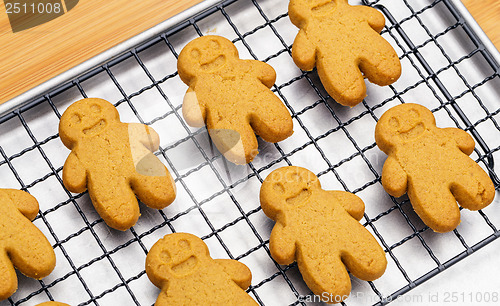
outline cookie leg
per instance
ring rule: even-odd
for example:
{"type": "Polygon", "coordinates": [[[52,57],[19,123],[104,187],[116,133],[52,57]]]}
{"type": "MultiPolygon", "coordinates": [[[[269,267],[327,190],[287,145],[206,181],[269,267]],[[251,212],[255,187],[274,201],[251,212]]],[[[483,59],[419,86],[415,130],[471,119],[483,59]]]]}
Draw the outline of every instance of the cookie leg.
{"type": "Polygon", "coordinates": [[[126,182],[126,178],[120,177],[122,178],[114,178],[110,181],[98,180],[89,180],[88,189],[93,204],[96,210],[107,225],[113,228],[124,231],[133,226],[137,221],[140,215],[138,203],[136,197],[131,188],[128,182],[126,182]]]}
{"type": "Polygon", "coordinates": [[[23,224],[24,232],[18,234],[10,240],[7,248],[10,259],[16,268],[25,275],[36,279],[40,279],[50,274],[54,268],[56,263],[56,259],[54,251],[52,247],[47,239],[40,230],[30,223],[23,224]]]}
{"type": "Polygon", "coordinates": [[[323,254],[321,260],[314,260],[308,259],[299,252],[299,255],[297,259],[298,266],[304,280],[313,293],[322,297],[324,302],[333,303],[339,303],[344,300],[349,296],[351,289],[351,283],[346,268],[339,257],[332,254],[323,254]]]}
{"type": "Polygon", "coordinates": [[[12,264],[10,260],[5,251],[2,250],[0,257],[0,300],[6,299],[12,295],[17,289],[17,278],[16,273],[12,264]]]}
{"type": "Polygon", "coordinates": [[[346,106],[354,106],[362,101],[366,96],[366,87],[363,76],[358,67],[354,62],[350,63],[342,63],[342,65],[324,58],[322,59],[324,60],[318,61],[317,68],[322,84],[330,95],[339,103],[346,106]]]}
{"type": "Polygon", "coordinates": [[[131,179],[131,186],[138,198],[149,207],[156,209],[162,209],[164,208],[174,201],[176,194],[176,190],[174,181],[170,174],[165,167],[165,175],[161,176],[149,176],[138,174],[131,179]]]}
{"type": "Polygon", "coordinates": [[[207,124],[208,130],[212,140],[220,152],[230,161],[236,164],[245,164],[253,160],[253,158],[258,154],[258,143],[254,132],[250,125],[244,121],[233,123],[226,120],[213,123],[210,120],[207,124]]]}
{"type": "Polygon", "coordinates": [[[426,225],[428,226],[436,232],[440,232],[442,233],[454,230],[460,222],[460,211],[455,199],[449,189],[444,186],[440,187],[436,184],[430,182],[429,186],[411,186],[408,190],[408,195],[415,211],[426,225]]]}
{"type": "Polygon", "coordinates": [[[360,62],[360,68],[363,73],[368,79],[371,82],[381,86],[392,84],[401,76],[401,65],[396,53],[392,49],[390,46],[385,51],[381,51],[378,49],[373,52],[371,52],[367,55],[363,56],[360,62]]]}
{"type": "Polygon", "coordinates": [[[255,132],[266,141],[274,143],[281,141],[293,134],[293,123],[290,114],[286,108],[276,95],[273,94],[269,89],[265,88],[265,91],[255,98],[254,104],[257,108],[251,113],[250,123],[255,132]]]}
{"type": "Polygon", "coordinates": [[[387,261],[383,250],[373,236],[363,227],[359,223],[356,226],[350,229],[352,235],[357,240],[347,242],[346,250],[342,255],[342,260],[352,274],[358,278],[367,281],[372,281],[382,276],[385,271],[387,265],[387,261]]]}
{"type": "Polygon", "coordinates": [[[495,188],[490,178],[485,171],[480,168],[476,163],[471,161],[471,167],[474,171],[468,171],[460,176],[451,186],[451,191],[460,205],[465,208],[472,210],[477,210],[482,209],[489,205],[492,202],[495,195],[495,188]]]}

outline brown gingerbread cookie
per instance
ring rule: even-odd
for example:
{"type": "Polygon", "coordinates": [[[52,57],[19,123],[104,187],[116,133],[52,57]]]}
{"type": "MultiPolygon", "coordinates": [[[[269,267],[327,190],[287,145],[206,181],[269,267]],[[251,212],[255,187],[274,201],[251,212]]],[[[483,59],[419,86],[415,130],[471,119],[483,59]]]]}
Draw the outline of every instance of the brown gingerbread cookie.
{"type": "Polygon", "coordinates": [[[49,275],[55,267],[56,259],[54,251],[50,243],[44,235],[31,221],[34,220],[39,210],[38,202],[34,197],[23,191],[11,189],[0,189],[0,296],[0,300],[8,299],[17,289],[18,284],[16,273],[14,267],[26,276],[36,279],[41,279],[49,275]]]}
{"type": "Polygon", "coordinates": [[[37,306],[71,306],[69,305],[64,303],[52,301],[48,301],[50,302],[46,302],[36,305],[37,306]]]}
{"type": "Polygon", "coordinates": [[[270,89],[275,82],[276,74],[273,68],[268,64],[254,60],[241,60],[233,43],[227,39],[219,36],[203,36],[192,41],[184,47],[178,58],[178,70],[180,78],[189,86],[183,102],[183,116],[187,123],[194,127],[201,127],[206,125],[212,140],[220,152],[230,161],[237,164],[245,164],[251,161],[258,153],[258,145],[255,133],[266,141],[275,143],[284,140],[293,133],[293,124],[289,112],[280,100],[270,89]]]}
{"type": "Polygon", "coordinates": [[[235,260],[227,259],[212,259],[205,243],[199,238],[189,233],[176,233],[167,235],[153,245],[146,257],[146,273],[153,284],[162,290],[154,306],[181,305],[258,305],[244,290],[250,286],[252,276],[250,270],[243,264],[235,260]]]}
{"type": "Polygon", "coordinates": [[[95,208],[99,214],[110,227],[120,230],[127,230],[135,224],[140,214],[136,195],[143,203],[152,208],[162,209],[169,205],[175,198],[175,184],[167,169],[152,152],[159,148],[159,136],[151,127],[136,123],[121,123],[118,112],[112,104],[104,100],[95,98],[90,98],[74,102],[62,115],[59,126],[59,135],[65,146],[71,150],[63,168],[63,182],[68,190],[78,193],[83,192],[88,188],[90,197],[95,208]]]}
{"type": "Polygon", "coordinates": [[[385,190],[392,196],[399,197],[407,193],[415,211],[426,225],[437,232],[447,232],[456,228],[460,222],[460,213],[457,201],[462,207],[472,210],[482,209],[492,202],[495,194],[495,189],[491,180],[484,170],[468,156],[473,152],[475,144],[473,138],[463,130],[456,128],[437,128],[435,119],[431,111],[421,105],[406,103],[392,108],[385,112],[378,121],[375,131],[375,137],[378,147],[388,155],[382,170],[382,184],[385,190]]]}
{"type": "Polygon", "coordinates": [[[389,43],[379,35],[385,24],[385,18],[380,12],[373,8],[365,6],[350,6],[347,0],[290,0],[288,12],[291,22],[300,29],[292,47],[292,56],[295,63],[300,69],[309,71],[316,67],[322,83],[329,94],[340,104],[352,107],[361,102],[366,96],[366,86],[364,82],[364,76],[371,82],[382,86],[392,84],[401,76],[401,64],[395,51],[389,43]]]}
{"type": "Polygon", "coordinates": [[[300,167],[288,166],[273,171],[263,182],[260,193],[260,201],[264,213],[276,222],[271,234],[269,245],[272,257],[280,264],[290,264],[296,260],[304,280],[310,289],[327,303],[338,303],[350,296],[351,284],[346,268],[355,276],[363,280],[370,281],[378,278],[384,273],[387,263],[384,252],[370,232],[359,223],[364,214],[364,202],[354,194],[342,191],[329,191],[323,190],[316,175],[308,170],[300,167]]]}

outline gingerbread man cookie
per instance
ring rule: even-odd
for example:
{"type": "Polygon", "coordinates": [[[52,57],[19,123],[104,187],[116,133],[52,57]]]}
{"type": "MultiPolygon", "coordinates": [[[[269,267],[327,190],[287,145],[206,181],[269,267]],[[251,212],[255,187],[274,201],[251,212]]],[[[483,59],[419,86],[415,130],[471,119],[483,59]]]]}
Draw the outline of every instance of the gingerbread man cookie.
{"type": "Polygon", "coordinates": [[[90,98],[74,102],[62,115],[59,126],[59,136],[66,147],[72,150],[63,167],[63,182],[68,190],[78,193],[84,192],[88,188],[90,197],[95,208],[99,214],[110,227],[120,230],[127,230],[135,224],[140,214],[136,195],[143,203],[152,208],[162,209],[169,205],[175,198],[175,184],[167,169],[152,152],[159,148],[159,136],[151,127],[136,123],[121,123],[118,112],[112,104],[104,100],[95,98],[90,98]]]}
{"type": "Polygon", "coordinates": [[[39,306],[71,306],[69,305],[64,303],[52,301],[48,301],[50,302],[46,302],[36,305],[39,306]]]}
{"type": "Polygon", "coordinates": [[[146,273],[153,284],[162,290],[154,306],[181,305],[258,305],[244,290],[250,286],[252,276],[250,270],[243,264],[235,260],[227,259],[212,259],[209,254],[209,250],[203,240],[191,234],[185,233],[176,233],[167,235],[155,243],[147,255],[146,262],[146,273]]]}
{"type": "Polygon", "coordinates": [[[323,190],[316,175],[308,170],[300,167],[288,166],[273,171],[263,182],[260,193],[260,201],[264,213],[276,222],[271,234],[269,245],[272,257],[280,264],[290,264],[296,260],[304,280],[310,289],[327,303],[338,303],[350,296],[351,284],[346,268],[355,276],[363,280],[369,281],[377,279],[384,273],[387,263],[384,252],[370,232],[359,223],[364,214],[364,203],[360,198],[348,192],[323,190]]]}
{"type": "Polygon", "coordinates": [[[385,24],[385,18],[380,12],[373,8],[365,6],[350,6],[347,0],[290,0],[288,12],[291,22],[300,29],[293,44],[292,51],[293,60],[300,69],[309,71],[316,67],[322,83],[329,94],[340,104],[352,107],[361,102],[366,97],[366,86],[364,82],[364,76],[371,82],[382,86],[391,84],[397,80],[401,74],[401,64],[395,51],[389,43],[379,35],[385,24]]]}
{"type": "Polygon", "coordinates": [[[39,210],[38,202],[34,197],[23,191],[11,189],[0,189],[0,290],[0,300],[8,299],[17,289],[18,282],[14,266],[23,274],[34,279],[41,279],[49,275],[55,267],[56,259],[54,251],[50,243],[44,235],[31,221],[34,220],[39,210]]]}
{"type": "Polygon", "coordinates": [[[375,136],[376,142],[379,148],[388,155],[382,170],[382,184],[385,190],[392,196],[399,197],[407,193],[415,211],[426,225],[437,232],[448,232],[456,228],[460,222],[460,212],[457,202],[463,207],[472,210],[478,210],[484,208],[492,202],[495,194],[495,189],[491,180],[484,170],[468,156],[473,152],[475,144],[473,138],[464,131],[457,128],[437,128],[435,119],[431,111],[421,105],[407,103],[391,108],[383,114],[376,125],[375,136]]]}
{"type": "Polygon", "coordinates": [[[239,59],[238,51],[232,42],[220,36],[203,36],[192,41],[183,48],[178,60],[178,70],[180,78],[189,86],[183,102],[183,116],[187,123],[194,127],[201,127],[206,125],[212,140],[220,152],[230,161],[237,164],[247,164],[258,154],[258,145],[255,133],[268,142],[279,142],[290,136],[293,132],[293,125],[291,117],[287,109],[279,99],[270,89],[275,82],[276,74],[273,68],[268,64],[254,60],[243,60],[239,59]]]}

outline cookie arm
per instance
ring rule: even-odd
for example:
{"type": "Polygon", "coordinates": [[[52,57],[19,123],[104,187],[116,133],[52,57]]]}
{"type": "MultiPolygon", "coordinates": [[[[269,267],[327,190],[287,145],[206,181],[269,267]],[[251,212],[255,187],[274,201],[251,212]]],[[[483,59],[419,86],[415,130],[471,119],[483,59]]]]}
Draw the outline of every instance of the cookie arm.
{"type": "Polygon", "coordinates": [[[276,80],[276,73],[273,67],[270,65],[264,62],[256,60],[250,60],[251,66],[252,71],[255,75],[266,87],[271,88],[274,84],[276,80]]]}
{"type": "Polygon", "coordinates": [[[385,18],[381,12],[371,7],[365,6],[356,6],[357,11],[362,17],[366,19],[371,28],[377,32],[380,33],[384,27],[385,25],[385,18]]]}
{"type": "Polygon", "coordinates": [[[85,168],[78,158],[74,152],[71,152],[66,161],[63,167],[63,182],[65,187],[71,192],[80,193],[85,191],[87,186],[87,177],[85,168]]]}
{"type": "Polygon", "coordinates": [[[269,245],[271,254],[273,258],[278,264],[285,265],[291,264],[295,260],[296,246],[296,241],[295,236],[290,233],[280,222],[277,222],[274,227],[271,233],[269,245]]]}
{"type": "Polygon", "coordinates": [[[408,179],[406,173],[397,160],[393,157],[389,156],[386,160],[383,167],[382,174],[382,184],[385,190],[392,196],[399,197],[406,193],[407,189],[408,179]]]}
{"type": "Polygon", "coordinates": [[[18,289],[18,282],[16,272],[7,252],[5,252],[3,246],[0,255],[0,301],[6,300],[8,298],[18,289]]]}
{"type": "Polygon", "coordinates": [[[459,149],[464,153],[468,155],[472,154],[473,151],[475,147],[475,142],[471,135],[464,131],[458,128],[444,128],[443,130],[451,137],[455,140],[457,144],[459,149]]]}
{"type": "Polygon", "coordinates": [[[328,191],[328,194],[336,201],[341,204],[348,213],[354,218],[359,221],[362,219],[364,212],[365,206],[363,201],[357,196],[349,192],[341,191],[328,191]]]}
{"type": "Polygon", "coordinates": [[[198,99],[193,84],[188,89],[184,97],[182,107],[182,112],[184,119],[189,126],[200,128],[205,126],[206,114],[206,107],[203,101],[198,99]]]}
{"type": "Polygon", "coordinates": [[[236,260],[228,259],[214,259],[214,261],[222,267],[225,273],[229,275],[229,276],[238,286],[244,290],[248,288],[251,284],[252,275],[250,269],[244,264],[236,260]]]}
{"type": "Polygon", "coordinates": [[[129,139],[132,141],[137,141],[144,145],[147,149],[153,152],[158,150],[160,141],[158,133],[152,128],[146,125],[138,123],[128,123],[129,139]]]}
{"type": "Polygon", "coordinates": [[[312,43],[308,38],[306,33],[304,30],[300,30],[295,39],[292,48],[292,57],[296,65],[301,69],[307,71],[311,71],[316,65],[316,46],[312,44],[312,43]]]}
{"type": "Polygon", "coordinates": [[[26,192],[20,190],[12,189],[5,189],[1,191],[5,194],[11,199],[13,203],[23,215],[31,221],[35,218],[39,210],[39,205],[35,197],[26,192]]]}

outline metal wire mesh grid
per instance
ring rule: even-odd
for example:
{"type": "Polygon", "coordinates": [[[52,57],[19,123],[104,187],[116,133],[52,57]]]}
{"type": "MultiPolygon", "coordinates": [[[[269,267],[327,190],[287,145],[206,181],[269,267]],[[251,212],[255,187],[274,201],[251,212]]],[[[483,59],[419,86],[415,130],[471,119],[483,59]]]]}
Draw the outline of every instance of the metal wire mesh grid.
{"type": "Polygon", "coordinates": [[[382,35],[396,48],[403,65],[403,77],[393,85],[384,88],[368,84],[368,96],[362,104],[350,109],[337,105],[325,92],[315,72],[302,72],[296,68],[290,57],[291,45],[297,30],[287,19],[285,0],[228,0],[162,34],[150,41],[41,97],[32,103],[0,118],[0,183],[2,187],[20,188],[33,194],[40,201],[40,212],[34,222],[48,237],[56,252],[57,266],[51,275],[38,282],[19,275],[19,290],[1,305],[31,305],[54,298],[75,305],[152,305],[159,292],[148,280],[144,270],[144,260],[148,250],[158,239],[171,232],[189,232],[200,236],[207,243],[213,258],[234,258],[244,263],[252,270],[253,280],[248,292],[262,305],[306,304],[312,293],[305,285],[296,265],[280,266],[269,257],[268,240],[273,224],[261,211],[258,199],[260,184],[270,171],[285,165],[305,166],[317,174],[324,188],[346,190],[358,195],[367,203],[363,223],[380,242],[387,254],[389,265],[384,276],[373,282],[365,282],[352,278],[354,292],[362,292],[364,299],[348,298],[343,305],[384,304],[427,280],[500,236],[498,199],[482,212],[462,211],[462,223],[453,233],[435,234],[419,220],[406,197],[395,199],[385,193],[380,183],[380,174],[385,157],[374,144],[373,134],[376,121],[385,110],[400,103],[417,102],[433,110],[439,126],[459,126],[474,135],[477,145],[472,157],[491,174],[498,190],[498,166],[493,163],[500,156],[499,117],[499,69],[449,1],[365,1],[369,5],[378,5],[388,20],[382,35]],[[157,154],[174,176],[178,189],[177,200],[166,209],[158,211],[141,206],[142,215],[135,227],[123,233],[109,229],[94,211],[87,193],[72,194],[63,188],[61,177],[62,166],[68,153],[58,138],[57,129],[59,115],[76,99],[93,96],[104,98],[116,104],[123,122],[139,122],[150,125],[160,134],[161,147],[157,154]],[[175,58],[186,43],[202,34],[218,34],[233,40],[240,52],[240,57],[264,60],[277,70],[278,78],[273,90],[283,101],[293,115],[295,135],[278,144],[259,143],[260,155],[247,166],[236,166],[226,162],[212,145],[205,129],[191,129],[183,121],[180,110],[186,86],[178,79],[175,58]]]}

